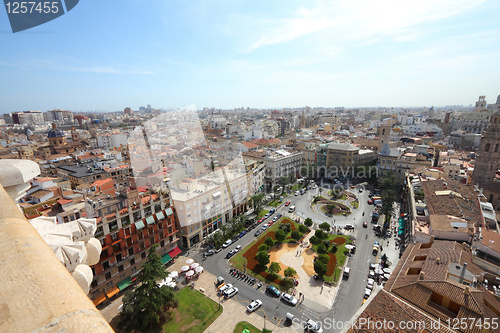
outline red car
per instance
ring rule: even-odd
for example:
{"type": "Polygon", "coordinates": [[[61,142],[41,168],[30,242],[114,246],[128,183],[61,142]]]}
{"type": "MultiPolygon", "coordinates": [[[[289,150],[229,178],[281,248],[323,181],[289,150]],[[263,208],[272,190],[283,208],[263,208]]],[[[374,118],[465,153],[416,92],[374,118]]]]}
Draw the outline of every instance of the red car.
{"type": "Polygon", "coordinates": [[[285,206],[289,206],[291,202],[290,201],[286,201],[285,204],[285,206]]]}
{"type": "Polygon", "coordinates": [[[262,219],[259,219],[258,223],[260,223],[264,221],[264,218],[260,218],[262,219]]]}

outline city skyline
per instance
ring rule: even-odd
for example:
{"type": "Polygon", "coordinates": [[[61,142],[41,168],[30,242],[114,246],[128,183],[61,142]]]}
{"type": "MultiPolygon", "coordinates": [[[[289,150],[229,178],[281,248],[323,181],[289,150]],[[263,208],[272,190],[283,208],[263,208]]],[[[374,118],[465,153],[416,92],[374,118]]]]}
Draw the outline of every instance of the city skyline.
{"type": "Polygon", "coordinates": [[[138,1],[126,0],[118,7],[112,3],[91,1],[82,2],[70,12],[51,22],[24,32],[12,34],[5,13],[0,25],[0,41],[5,51],[0,56],[0,114],[26,110],[68,109],[76,112],[97,111],[118,111],[130,105],[135,110],[144,105],[167,109],[194,104],[200,109],[207,107],[226,109],[241,107],[266,108],[335,106],[354,107],[396,107],[460,105],[470,106],[482,94],[493,104],[500,90],[495,82],[500,72],[497,60],[500,56],[500,48],[495,44],[500,28],[496,15],[500,4],[490,1],[425,1],[407,4],[394,1],[372,3],[368,1],[336,2],[317,1],[305,4],[282,2],[272,4],[219,1],[208,4],[201,2],[189,3],[152,1],[146,6],[138,1]]]}

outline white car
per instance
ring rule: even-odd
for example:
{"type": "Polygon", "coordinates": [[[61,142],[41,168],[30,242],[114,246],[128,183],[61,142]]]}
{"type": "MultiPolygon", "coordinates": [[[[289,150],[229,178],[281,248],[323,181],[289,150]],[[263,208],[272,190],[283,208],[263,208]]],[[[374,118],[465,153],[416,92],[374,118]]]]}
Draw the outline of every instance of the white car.
{"type": "Polygon", "coordinates": [[[232,297],[238,293],[238,288],[234,287],[229,289],[228,289],[224,291],[224,296],[227,300],[228,299],[232,297]]]}
{"type": "Polygon", "coordinates": [[[242,246],[241,245],[237,245],[234,250],[237,252],[241,250],[242,246]]]}
{"type": "Polygon", "coordinates": [[[223,285],[218,291],[221,295],[222,294],[227,290],[233,288],[232,284],[227,284],[223,285]]]}
{"type": "Polygon", "coordinates": [[[364,297],[365,299],[369,298],[369,297],[371,294],[372,290],[371,290],[367,288],[365,290],[364,297]]]}
{"type": "Polygon", "coordinates": [[[258,299],[254,300],[252,300],[252,301],[247,307],[247,311],[249,312],[253,312],[255,311],[262,305],[262,301],[261,301],[258,299]]]}
{"type": "Polygon", "coordinates": [[[297,304],[297,300],[291,295],[289,294],[283,293],[281,297],[282,299],[291,305],[295,306],[297,304]]]}
{"type": "Polygon", "coordinates": [[[227,240],[223,245],[222,244],[223,248],[227,248],[228,246],[232,244],[232,240],[228,239],[230,240],[227,240]]]}
{"type": "Polygon", "coordinates": [[[297,196],[301,194],[299,193],[301,192],[297,191],[295,192],[295,196],[297,196]]]}
{"type": "Polygon", "coordinates": [[[321,327],[321,324],[316,322],[311,319],[309,319],[306,323],[306,328],[311,332],[318,333],[322,333],[323,331],[321,327]]]}

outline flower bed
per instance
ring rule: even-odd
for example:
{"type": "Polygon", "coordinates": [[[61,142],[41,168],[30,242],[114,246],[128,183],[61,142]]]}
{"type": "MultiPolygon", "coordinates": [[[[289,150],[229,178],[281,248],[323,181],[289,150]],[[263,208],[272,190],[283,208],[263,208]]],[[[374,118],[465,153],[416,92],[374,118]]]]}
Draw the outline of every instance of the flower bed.
{"type": "MultiPolygon", "coordinates": [[[[257,274],[261,275],[264,278],[279,285],[284,285],[284,280],[279,275],[275,279],[271,279],[272,275],[266,271],[266,268],[259,265],[256,259],[256,254],[257,256],[259,246],[265,243],[265,238],[271,238],[276,241],[275,235],[275,231],[269,231],[264,235],[267,237],[261,237],[253,246],[249,248],[243,256],[247,259],[246,268],[251,270],[257,274]]],[[[288,218],[284,218],[279,224],[283,224],[287,223],[290,224],[290,231],[294,231],[297,230],[295,223],[288,218]]],[[[287,235],[287,239],[291,239],[291,235],[287,235]]]]}
{"type": "Polygon", "coordinates": [[[346,241],[346,239],[342,237],[336,237],[335,239],[331,240],[331,242],[336,244],[337,246],[340,245],[344,244],[346,241]]]}

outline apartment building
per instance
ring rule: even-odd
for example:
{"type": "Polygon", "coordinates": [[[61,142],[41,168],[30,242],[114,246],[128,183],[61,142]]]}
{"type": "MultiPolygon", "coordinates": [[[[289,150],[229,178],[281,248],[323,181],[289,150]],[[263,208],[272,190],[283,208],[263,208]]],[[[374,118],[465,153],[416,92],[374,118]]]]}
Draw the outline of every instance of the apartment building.
{"type": "Polygon", "coordinates": [[[251,160],[260,161],[265,163],[265,181],[266,185],[271,187],[278,184],[278,180],[282,177],[287,177],[291,174],[297,175],[302,164],[302,152],[284,149],[268,149],[264,150],[260,150],[244,153],[243,156],[246,161],[251,160]]]}
{"type": "Polygon", "coordinates": [[[134,280],[147,256],[149,248],[154,244],[159,244],[157,252],[162,257],[162,261],[165,265],[181,252],[177,246],[178,242],[175,212],[168,193],[151,191],[139,192],[137,188],[129,187],[128,189],[122,190],[115,196],[101,194],[87,198],[86,203],[87,216],[97,218],[97,230],[94,236],[101,242],[102,250],[99,263],[91,267],[94,275],[89,296],[97,305],[112,297],[117,293],[130,285],[134,280]]]}

